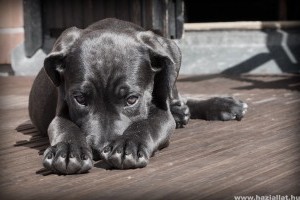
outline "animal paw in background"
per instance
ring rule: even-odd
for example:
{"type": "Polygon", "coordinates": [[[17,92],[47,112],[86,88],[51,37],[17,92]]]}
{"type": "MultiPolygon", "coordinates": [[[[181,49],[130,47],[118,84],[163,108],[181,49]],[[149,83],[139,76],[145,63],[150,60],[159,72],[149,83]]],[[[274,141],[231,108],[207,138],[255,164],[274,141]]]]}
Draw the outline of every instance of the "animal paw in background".
{"type": "Polygon", "coordinates": [[[190,118],[190,114],[189,107],[181,100],[175,100],[171,103],[170,108],[170,109],[176,123],[176,128],[182,128],[186,125],[187,125],[190,118]]]}
{"type": "Polygon", "coordinates": [[[241,100],[237,100],[231,97],[214,97],[216,98],[209,99],[208,102],[208,108],[206,111],[206,119],[209,120],[220,120],[225,121],[232,120],[236,120],[240,121],[244,116],[247,111],[248,105],[242,101],[241,100]]]}

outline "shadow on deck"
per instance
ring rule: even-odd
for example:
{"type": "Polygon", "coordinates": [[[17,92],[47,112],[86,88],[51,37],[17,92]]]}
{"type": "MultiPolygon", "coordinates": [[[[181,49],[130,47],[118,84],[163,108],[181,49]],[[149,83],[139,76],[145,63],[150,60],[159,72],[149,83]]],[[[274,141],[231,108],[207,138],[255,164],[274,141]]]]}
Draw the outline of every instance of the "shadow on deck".
{"type": "Polygon", "coordinates": [[[178,80],[178,89],[184,96],[201,97],[222,96],[229,95],[246,101],[249,105],[249,110],[242,122],[213,122],[197,120],[191,120],[189,125],[183,129],[177,129],[173,136],[169,147],[161,151],[152,158],[147,168],[132,170],[105,170],[105,166],[100,162],[95,163],[95,167],[87,174],[67,176],[59,176],[43,170],[41,162],[42,158],[41,154],[49,145],[47,138],[39,136],[36,130],[30,123],[27,111],[27,97],[33,78],[8,77],[0,79],[1,91],[0,117],[1,123],[0,157],[1,167],[0,193],[1,199],[119,199],[232,199],[238,195],[300,195],[300,130],[299,126],[300,116],[300,76],[283,74],[274,76],[251,75],[233,76],[220,75],[183,77],[178,80]]]}

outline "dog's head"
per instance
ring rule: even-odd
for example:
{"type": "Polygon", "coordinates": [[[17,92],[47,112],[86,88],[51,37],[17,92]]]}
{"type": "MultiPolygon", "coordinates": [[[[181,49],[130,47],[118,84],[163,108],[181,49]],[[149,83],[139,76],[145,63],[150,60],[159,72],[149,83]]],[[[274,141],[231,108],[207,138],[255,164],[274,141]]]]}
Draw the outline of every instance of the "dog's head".
{"type": "Polygon", "coordinates": [[[165,38],[159,36],[150,31],[144,31],[132,24],[116,20],[108,20],[83,30],[75,28],[67,29],[58,39],[54,46],[53,50],[45,60],[44,65],[45,70],[52,81],[60,89],[60,100],[65,105],[68,115],[73,122],[80,127],[90,140],[91,145],[97,145],[111,137],[122,134],[131,124],[140,120],[144,120],[148,118],[151,105],[167,110],[169,109],[168,102],[172,95],[172,89],[175,83],[179,69],[180,63],[180,51],[174,42],[165,38]]]}

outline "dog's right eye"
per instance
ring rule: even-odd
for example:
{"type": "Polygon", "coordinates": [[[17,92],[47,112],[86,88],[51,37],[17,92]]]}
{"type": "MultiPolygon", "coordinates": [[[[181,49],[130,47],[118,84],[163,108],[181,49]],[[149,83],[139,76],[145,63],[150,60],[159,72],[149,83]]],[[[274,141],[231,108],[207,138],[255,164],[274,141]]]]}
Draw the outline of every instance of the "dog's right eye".
{"type": "Polygon", "coordinates": [[[129,96],[126,100],[126,102],[127,106],[131,106],[135,104],[137,102],[138,98],[137,96],[131,95],[133,96],[129,96]]]}
{"type": "Polygon", "coordinates": [[[79,95],[75,95],[74,97],[77,102],[78,103],[82,105],[86,105],[85,97],[81,94],[79,95]]]}

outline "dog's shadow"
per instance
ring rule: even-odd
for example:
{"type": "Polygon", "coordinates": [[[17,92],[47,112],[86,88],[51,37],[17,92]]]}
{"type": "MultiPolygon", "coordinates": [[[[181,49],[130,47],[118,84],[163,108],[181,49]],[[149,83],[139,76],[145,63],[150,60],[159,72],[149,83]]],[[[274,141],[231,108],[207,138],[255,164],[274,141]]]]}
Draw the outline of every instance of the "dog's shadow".
{"type": "MultiPolygon", "coordinates": [[[[49,141],[48,137],[41,135],[38,131],[34,126],[30,120],[28,120],[24,122],[17,126],[15,130],[19,133],[23,134],[24,135],[30,136],[31,137],[27,140],[19,140],[13,145],[16,147],[22,146],[38,150],[38,154],[42,156],[44,152],[50,144],[49,141]]],[[[36,173],[37,174],[48,175],[52,173],[48,170],[44,168],[40,168],[42,169],[37,170],[36,173]]]]}
{"type": "Polygon", "coordinates": [[[18,126],[15,130],[18,132],[24,134],[22,135],[27,135],[32,136],[28,139],[30,140],[20,140],[15,143],[14,146],[22,146],[35,149],[38,150],[39,155],[42,155],[43,153],[50,144],[49,143],[48,137],[41,135],[31,122],[32,121],[28,120],[19,125],[18,126]]]}

